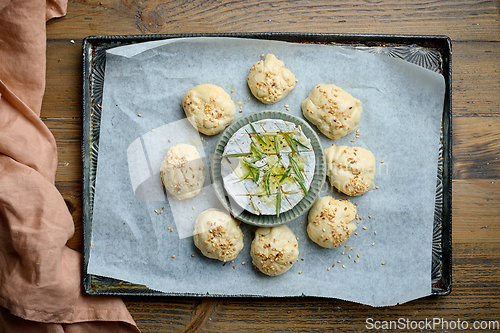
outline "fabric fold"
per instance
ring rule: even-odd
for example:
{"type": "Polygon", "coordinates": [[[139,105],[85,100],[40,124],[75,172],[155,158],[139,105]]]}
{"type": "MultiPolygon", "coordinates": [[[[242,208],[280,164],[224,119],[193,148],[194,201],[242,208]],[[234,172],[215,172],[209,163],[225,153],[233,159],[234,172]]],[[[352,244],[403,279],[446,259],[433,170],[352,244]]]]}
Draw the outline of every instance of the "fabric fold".
{"type": "Polygon", "coordinates": [[[46,39],[46,20],[66,15],[67,2],[58,0],[0,0],[0,320],[0,332],[140,332],[120,297],[97,297],[86,295],[82,288],[82,255],[64,245],[74,234],[73,220],[64,200],[54,184],[57,165],[57,149],[54,137],[39,117],[45,85],[46,39]]]}

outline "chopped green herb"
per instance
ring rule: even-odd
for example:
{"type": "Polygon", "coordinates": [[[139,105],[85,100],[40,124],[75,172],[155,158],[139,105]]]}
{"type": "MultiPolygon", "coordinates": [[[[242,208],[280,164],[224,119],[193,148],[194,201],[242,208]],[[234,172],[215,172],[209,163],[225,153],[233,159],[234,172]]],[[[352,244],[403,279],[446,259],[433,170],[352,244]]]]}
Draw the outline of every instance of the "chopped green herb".
{"type": "Polygon", "coordinates": [[[252,123],[249,123],[252,129],[257,136],[260,141],[264,144],[265,144],[265,142],[258,132],[255,129],[252,123]]]}
{"type": "Polygon", "coordinates": [[[277,134],[274,138],[274,139],[276,154],[279,155],[279,146],[278,137],[277,134]]]}
{"type": "Polygon", "coordinates": [[[281,188],[279,185],[277,189],[276,207],[276,212],[277,218],[279,218],[281,209],[281,200],[282,202],[281,193],[281,188]]]}
{"type": "Polygon", "coordinates": [[[292,151],[292,155],[296,155],[295,154],[299,155],[299,152],[297,147],[294,141],[293,142],[293,137],[292,139],[288,133],[286,136],[288,144],[289,144],[292,151]]]}
{"type": "Polygon", "coordinates": [[[292,138],[293,141],[303,147],[307,149],[309,149],[311,148],[307,146],[301,142],[301,141],[294,138],[292,138]]]}
{"type": "Polygon", "coordinates": [[[308,192],[304,184],[301,180],[296,177],[294,177],[294,178],[298,184],[299,184],[302,189],[303,193],[304,191],[305,196],[308,196],[308,192]]]}
{"type": "Polygon", "coordinates": [[[282,182],[287,178],[292,168],[292,167],[293,166],[289,165],[286,170],[282,177],[281,178],[279,182],[281,183],[282,182]]]}
{"type": "Polygon", "coordinates": [[[304,177],[303,176],[299,166],[296,160],[290,155],[289,156],[290,164],[291,164],[294,171],[297,177],[303,182],[305,181],[304,177]]]}
{"type": "Polygon", "coordinates": [[[226,157],[240,157],[249,155],[251,153],[235,153],[233,154],[228,154],[224,156],[226,157]]]}

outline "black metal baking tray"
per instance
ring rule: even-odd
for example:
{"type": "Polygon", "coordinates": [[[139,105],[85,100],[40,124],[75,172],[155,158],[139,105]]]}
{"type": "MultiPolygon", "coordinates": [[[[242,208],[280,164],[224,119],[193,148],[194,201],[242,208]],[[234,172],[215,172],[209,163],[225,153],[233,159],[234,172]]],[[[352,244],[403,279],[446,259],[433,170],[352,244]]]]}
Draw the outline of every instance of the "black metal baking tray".
{"type": "Polygon", "coordinates": [[[83,40],[83,134],[82,145],[83,179],[82,207],[83,215],[83,282],[85,291],[92,295],[144,296],[167,296],[172,295],[127,282],[89,274],[87,272],[91,242],[94,189],[99,143],[100,121],[106,59],[105,53],[108,48],[162,39],[198,37],[229,37],[274,40],[298,43],[313,43],[337,45],[352,47],[368,52],[382,53],[392,57],[396,57],[443,74],[446,86],[442,122],[441,144],[437,163],[438,173],[436,184],[436,192],[432,254],[432,269],[431,273],[432,295],[447,295],[451,292],[452,276],[452,234],[451,230],[452,210],[452,130],[451,80],[452,76],[451,58],[452,52],[450,39],[445,36],[362,35],[344,34],[276,33],[234,33],[232,34],[187,34],[165,35],[113,36],[89,36],[83,40]]]}

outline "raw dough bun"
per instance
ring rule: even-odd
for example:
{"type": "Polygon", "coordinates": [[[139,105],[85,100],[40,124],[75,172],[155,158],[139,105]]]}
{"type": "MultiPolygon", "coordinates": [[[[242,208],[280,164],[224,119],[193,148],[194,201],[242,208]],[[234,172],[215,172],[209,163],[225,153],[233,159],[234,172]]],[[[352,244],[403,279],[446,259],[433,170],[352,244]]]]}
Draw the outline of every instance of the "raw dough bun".
{"type": "Polygon", "coordinates": [[[244,246],[243,239],[244,236],[237,221],[227,212],[219,209],[211,208],[199,214],[196,220],[194,228],[193,239],[195,245],[206,257],[219,260],[225,262],[235,259],[244,246]]]}
{"type": "Polygon", "coordinates": [[[254,266],[263,273],[270,276],[274,276],[282,274],[289,270],[298,259],[299,252],[297,239],[291,230],[285,225],[273,227],[258,228],[255,233],[255,237],[251,245],[251,255],[254,266]]]}
{"type": "Polygon", "coordinates": [[[205,180],[204,173],[204,165],[198,152],[194,146],[187,144],[176,144],[169,149],[161,165],[160,172],[160,179],[162,184],[175,200],[185,201],[194,197],[200,192],[204,185],[205,180]]]}
{"type": "Polygon", "coordinates": [[[362,111],[361,102],[340,88],[334,85],[328,85],[321,83],[316,86],[310,93],[308,97],[303,101],[301,106],[303,114],[310,122],[316,125],[323,134],[332,139],[338,139],[352,132],[359,124],[362,111]]]}
{"type": "Polygon", "coordinates": [[[182,106],[187,117],[191,124],[200,132],[206,135],[214,135],[220,132],[235,119],[236,111],[236,107],[230,96],[220,87],[210,84],[202,84],[192,88],[186,92],[182,98],[182,106]]]}
{"type": "Polygon", "coordinates": [[[363,148],[357,147],[339,146],[333,145],[325,149],[325,155],[327,167],[327,175],[329,178],[330,184],[346,195],[353,196],[358,196],[367,192],[372,186],[374,181],[376,165],[374,156],[370,151],[363,148]]]}
{"type": "Polygon", "coordinates": [[[295,77],[293,73],[284,67],[284,63],[276,58],[273,54],[267,54],[264,61],[261,60],[253,64],[248,76],[247,83],[252,93],[257,99],[266,104],[271,104],[282,100],[295,86],[295,77]]]}
{"type": "Polygon", "coordinates": [[[308,215],[308,219],[307,232],[310,239],[321,247],[326,248],[333,248],[338,246],[352,235],[357,228],[353,221],[356,215],[356,208],[348,199],[340,200],[336,200],[330,196],[326,196],[318,199],[312,207],[308,215]]]}

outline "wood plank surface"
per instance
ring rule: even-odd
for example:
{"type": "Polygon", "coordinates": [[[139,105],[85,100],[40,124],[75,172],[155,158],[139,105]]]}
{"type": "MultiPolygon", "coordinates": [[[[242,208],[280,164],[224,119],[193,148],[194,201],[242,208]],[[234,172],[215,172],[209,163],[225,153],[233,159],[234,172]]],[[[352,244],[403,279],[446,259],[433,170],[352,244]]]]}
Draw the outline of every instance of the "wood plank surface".
{"type": "MultiPolygon", "coordinates": [[[[267,332],[271,331],[316,332],[334,331],[349,332],[366,330],[367,318],[378,320],[396,320],[400,318],[417,321],[436,318],[450,321],[465,320],[471,325],[474,320],[500,321],[500,179],[500,2],[464,0],[436,1],[397,0],[379,1],[241,1],[221,0],[216,2],[188,1],[81,0],[69,2],[67,16],[47,23],[47,82],[41,117],[57,139],[59,160],[55,184],[67,203],[75,224],[75,234],[68,242],[68,246],[82,252],[82,177],[81,154],[82,124],[82,39],[90,35],[108,35],[166,33],[295,32],[426,35],[447,35],[452,39],[453,173],[453,221],[453,286],[451,295],[440,297],[428,297],[393,307],[375,308],[340,300],[319,298],[256,299],[238,298],[196,298],[170,297],[149,299],[125,298],[125,303],[142,332],[267,332]]],[[[440,325],[434,331],[444,331],[440,325]]],[[[356,280],[350,282],[355,288],[356,280]]]]}
{"type": "Polygon", "coordinates": [[[88,35],[212,32],[214,33],[247,31],[252,32],[278,31],[283,32],[305,31],[310,32],[378,34],[433,35],[447,35],[456,40],[498,41],[500,36],[499,27],[498,1],[430,1],[424,2],[416,0],[396,1],[309,1],[305,0],[295,1],[280,0],[274,1],[240,1],[226,0],[213,2],[176,0],[167,2],[163,1],[104,0],[88,1],[70,1],[68,8],[68,15],[64,18],[49,22],[47,29],[47,39],[82,39],[88,35]]]}

